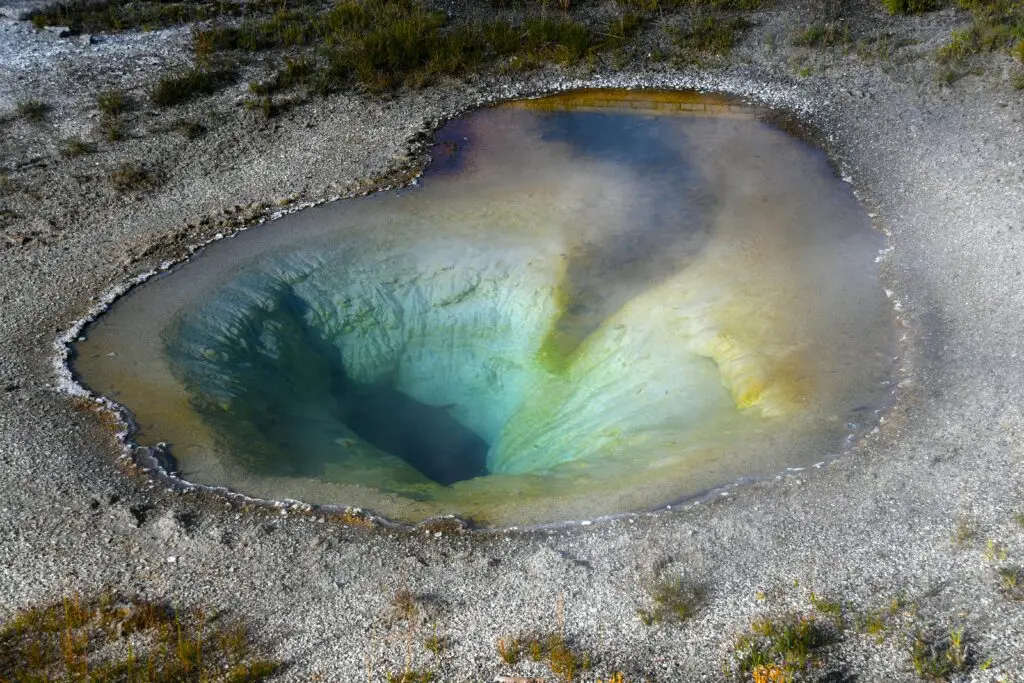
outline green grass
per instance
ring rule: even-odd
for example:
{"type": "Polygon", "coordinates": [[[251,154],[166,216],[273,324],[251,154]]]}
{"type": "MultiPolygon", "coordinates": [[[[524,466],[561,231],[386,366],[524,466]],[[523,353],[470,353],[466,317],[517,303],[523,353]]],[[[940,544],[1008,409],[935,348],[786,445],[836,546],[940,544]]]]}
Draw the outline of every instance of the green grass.
{"type": "Polygon", "coordinates": [[[729,672],[734,679],[744,680],[790,680],[794,674],[816,668],[822,662],[827,648],[839,641],[839,633],[812,616],[789,614],[775,619],[763,618],[754,621],[749,630],[737,637],[728,666],[729,672]]]}
{"type": "Polygon", "coordinates": [[[205,135],[208,131],[207,127],[200,121],[189,119],[179,119],[172,124],[172,128],[189,140],[195,140],[205,135]]]}
{"type": "Polygon", "coordinates": [[[1024,601],[1024,568],[1014,565],[1000,567],[997,570],[997,575],[999,579],[999,584],[1001,592],[1007,599],[1015,601],[1024,601]]]}
{"type": "Polygon", "coordinates": [[[701,584],[690,583],[679,579],[674,580],[663,580],[655,584],[650,591],[651,608],[638,610],[638,616],[645,625],[652,625],[658,623],[678,623],[691,619],[707,601],[707,589],[701,584]]]}
{"type": "Polygon", "coordinates": [[[6,680],[19,681],[78,680],[95,682],[128,681],[135,683],[163,681],[253,683],[264,680],[278,670],[279,663],[257,656],[253,639],[245,627],[222,618],[212,621],[201,611],[178,610],[163,602],[106,594],[87,601],[73,596],[51,604],[23,610],[0,627],[0,668],[6,680]]]}
{"type": "Polygon", "coordinates": [[[387,679],[388,683],[431,683],[437,680],[433,671],[407,670],[409,671],[395,672],[389,673],[387,679]]]}
{"type": "Polygon", "coordinates": [[[183,72],[165,76],[158,81],[151,92],[151,99],[154,104],[160,107],[169,107],[181,104],[200,96],[213,94],[234,82],[237,74],[234,69],[226,67],[208,68],[197,67],[183,72]]]}
{"type": "Polygon", "coordinates": [[[910,645],[910,662],[919,678],[930,681],[939,681],[946,680],[954,674],[966,672],[972,667],[972,654],[968,645],[963,629],[952,629],[947,637],[933,638],[921,632],[917,633],[910,645]]]}
{"type": "Polygon", "coordinates": [[[882,3],[891,15],[919,14],[938,9],[938,4],[937,0],[882,0],[882,3]]]}
{"type": "Polygon", "coordinates": [[[851,39],[848,27],[842,24],[833,22],[811,24],[797,34],[793,40],[793,45],[809,47],[827,47],[851,43],[851,39]]]}
{"type": "Polygon", "coordinates": [[[128,98],[123,91],[114,89],[101,92],[97,99],[97,105],[102,115],[109,117],[117,117],[127,111],[130,103],[128,98]]]}
{"type": "Polygon", "coordinates": [[[159,183],[159,179],[153,172],[136,162],[129,161],[121,164],[110,174],[109,178],[111,183],[117,191],[122,193],[143,191],[155,188],[159,183]]]}
{"type": "MultiPolygon", "coordinates": [[[[177,2],[162,0],[137,0],[133,2],[122,0],[104,0],[96,1],[79,0],[68,2],[59,2],[31,12],[27,16],[38,29],[49,25],[66,26],[76,31],[93,33],[112,32],[141,29],[148,30],[183,24],[192,21],[203,21],[227,14],[236,15],[243,11],[243,6],[234,3],[213,1],[177,2]]],[[[245,6],[257,6],[270,3],[257,0],[245,6]]]]}
{"type": "Polygon", "coordinates": [[[725,55],[729,54],[741,36],[749,28],[750,24],[744,17],[735,17],[728,19],[716,14],[702,14],[695,19],[688,28],[680,32],[673,43],[681,50],[685,56],[700,54],[725,55]]]}
{"type": "Polygon", "coordinates": [[[969,27],[961,31],[954,31],[951,42],[940,49],[937,56],[941,63],[964,61],[975,55],[1001,50],[1006,50],[1024,62],[1024,0],[959,0],[960,7],[971,12],[972,22],[969,27]]]}
{"type": "Polygon", "coordinates": [[[76,137],[68,138],[62,141],[60,152],[62,156],[69,158],[73,158],[96,152],[96,146],[92,143],[76,137]]]}
{"type": "Polygon", "coordinates": [[[30,122],[37,123],[44,121],[47,115],[50,110],[50,106],[46,103],[38,100],[26,100],[19,102],[16,106],[16,115],[23,119],[30,122]]]}
{"type": "Polygon", "coordinates": [[[964,517],[959,519],[956,526],[950,536],[951,545],[960,548],[976,540],[978,533],[976,526],[973,521],[968,518],[964,517]]]}

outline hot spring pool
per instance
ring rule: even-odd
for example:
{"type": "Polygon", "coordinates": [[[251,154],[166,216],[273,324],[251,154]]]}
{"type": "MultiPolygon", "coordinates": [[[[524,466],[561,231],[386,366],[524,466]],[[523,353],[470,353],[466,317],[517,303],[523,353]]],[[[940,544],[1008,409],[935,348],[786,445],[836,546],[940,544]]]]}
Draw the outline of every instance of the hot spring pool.
{"type": "Polygon", "coordinates": [[[885,243],[822,152],[762,121],[759,111],[720,97],[668,92],[585,91],[487,108],[450,123],[438,132],[433,162],[417,186],[307,209],[209,246],[196,258],[135,288],[92,325],[75,348],[73,368],[86,386],[121,403],[135,416],[139,444],[167,443],[182,478],[263,498],[358,506],[409,523],[452,512],[484,525],[525,525],[657,508],[732,482],[822,461],[875,423],[889,400],[895,348],[893,311],[878,280],[876,258],[885,243]]]}

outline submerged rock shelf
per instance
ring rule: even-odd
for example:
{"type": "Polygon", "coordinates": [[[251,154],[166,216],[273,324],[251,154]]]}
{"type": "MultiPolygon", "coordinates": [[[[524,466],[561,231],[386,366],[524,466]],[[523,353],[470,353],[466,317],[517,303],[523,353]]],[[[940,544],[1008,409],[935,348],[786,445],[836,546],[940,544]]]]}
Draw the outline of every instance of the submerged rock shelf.
{"type": "Polygon", "coordinates": [[[723,98],[684,93],[588,91],[482,110],[441,129],[432,165],[419,187],[316,207],[208,248],[201,257],[134,290],[97,323],[77,349],[76,370],[88,385],[129,407],[137,417],[140,443],[168,442],[185,479],[234,488],[253,496],[364,506],[391,518],[412,521],[451,512],[491,525],[541,523],[657,507],[723,484],[821,460],[874,421],[886,404],[894,344],[891,310],[877,279],[874,257],[883,245],[846,185],[834,177],[822,153],[758,120],[756,110],[723,98]]]}

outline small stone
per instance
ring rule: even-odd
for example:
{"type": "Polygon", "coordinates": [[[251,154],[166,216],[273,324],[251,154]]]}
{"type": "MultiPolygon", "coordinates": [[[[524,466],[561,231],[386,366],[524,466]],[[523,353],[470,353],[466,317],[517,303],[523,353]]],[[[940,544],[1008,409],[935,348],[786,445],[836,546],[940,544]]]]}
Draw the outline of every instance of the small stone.
{"type": "Polygon", "coordinates": [[[174,564],[176,563],[178,558],[174,556],[168,556],[165,561],[169,564],[174,564]]]}
{"type": "Polygon", "coordinates": [[[64,38],[68,37],[72,35],[70,28],[66,26],[46,26],[44,30],[49,33],[55,34],[59,38],[64,38]]]}

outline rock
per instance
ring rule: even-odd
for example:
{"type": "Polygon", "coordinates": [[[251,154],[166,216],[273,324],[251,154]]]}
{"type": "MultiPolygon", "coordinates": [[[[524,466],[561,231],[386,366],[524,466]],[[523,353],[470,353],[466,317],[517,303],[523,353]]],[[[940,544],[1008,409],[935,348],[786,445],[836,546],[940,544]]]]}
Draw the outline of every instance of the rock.
{"type": "Polygon", "coordinates": [[[76,37],[76,41],[81,45],[86,46],[96,44],[100,41],[92,34],[81,34],[76,37]]]}
{"type": "Polygon", "coordinates": [[[64,26],[47,26],[43,29],[47,32],[55,35],[59,38],[64,38],[72,36],[73,34],[70,27],[64,26]]]}

